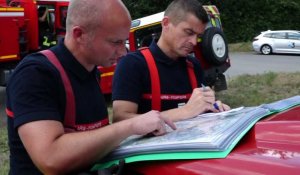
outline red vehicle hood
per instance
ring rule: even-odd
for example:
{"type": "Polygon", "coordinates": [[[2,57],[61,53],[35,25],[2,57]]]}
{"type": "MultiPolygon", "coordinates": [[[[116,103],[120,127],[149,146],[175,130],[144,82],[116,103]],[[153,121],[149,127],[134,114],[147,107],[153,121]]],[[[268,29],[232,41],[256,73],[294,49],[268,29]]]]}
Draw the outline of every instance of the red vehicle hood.
{"type": "Polygon", "coordinates": [[[245,175],[250,174],[300,174],[300,106],[299,106],[277,114],[273,115],[258,122],[238,144],[226,158],[220,159],[193,160],[161,161],[153,161],[133,163],[126,165],[126,169],[132,174],[135,172],[143,174],[162,175],[177,174],[175,175],[192,174],[207,174],[211,175],[216,174],[241,174],[245,175]]]}

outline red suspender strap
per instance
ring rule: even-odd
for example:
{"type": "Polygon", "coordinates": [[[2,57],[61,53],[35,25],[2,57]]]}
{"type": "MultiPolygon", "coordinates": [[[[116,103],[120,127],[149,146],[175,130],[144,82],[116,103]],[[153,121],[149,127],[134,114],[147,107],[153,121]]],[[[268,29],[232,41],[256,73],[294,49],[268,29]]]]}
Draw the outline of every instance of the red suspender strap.
{"type": "MultiPolygon", "coordinates": [[[[88,130],[96,129],[109,124],[109,121],[107,117],[106,119],[93,123],[77,125],[76,124],[75,120],[76,114],[75,103],[75,99],[72,87],[69,79],[64,69],[60,63],[56,56],[52,51],[48,50],[46,50],[39,52],[41,53],[47,57],[50,62],[54,65],[59,72],[63,83],[66,95],[66,102],[64,120],[64,126],[65,132],[83,131],[88,130]]],[[[10,109],[6,108],[6,112],[8,117],[13,118],[14,116],[13,112],[10,109]]]]}
{"type": "Polygon", "coordinates": [[[63,82],[66,94],[66,104],[64,122],[65,126],[70,127],[74,127],[75,125],[75,100],[73,90],[69,79],[64,69],[54,53],[50,50],[44,50],[40,52],[46,56],[51,63],[57,68],[59,72],[63,82]]]}
{"type": "Polygon", "coordinates": [[[192,88],[193,89],[197,88],[197,82],[194,70],[194,66],[193,63],[188,60],[186,60],[188,73],[190,81],[192,88]]]}
{"type": "Polygon", "coordinates": [[[14,116],[14,114],[10,109],[6,108],[6,113],[8,117],[13,118],[14,116]]]}
{"type": "Polygon", "coordinates": [[[152,109],[160,111],[161,109],[161,98],[160,81],[158,71],[153,57],[149,49],[150,48],[143,48],[140,50],[143,55],[144,56],[147,63],[150,75],[151,81],[152,102],[152,109]]]}

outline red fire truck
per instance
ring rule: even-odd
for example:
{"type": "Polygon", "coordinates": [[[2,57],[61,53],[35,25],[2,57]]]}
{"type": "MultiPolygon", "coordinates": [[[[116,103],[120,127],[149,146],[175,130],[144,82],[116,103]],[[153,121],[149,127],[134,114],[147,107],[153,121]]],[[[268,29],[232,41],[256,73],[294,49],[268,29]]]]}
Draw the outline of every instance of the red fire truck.
{"type": "Polygon", "coordinates": [[[68,1],[64,0],[52,1],[54,0],[37,0],[39,1],[31,0],[14,0],[7,4],[5,0],[0,0],[0,21],[1,25],[0,30],[0,85],[5,86],[9,77],[12,72],[14,68],[23,57],[30,53],[43,49],[43,45],[50,47],[54,44],[55,44],[57,39],[64,36],[65,32],[64,22],[67,13],[68,1]],[[43,37],[42,45],[39,43],[39,35],[42,31],[39,31],[38,22],[38,8],[42,6],[46,7],[50,10],[47,17],[47,21],[49,25],[48,38],[47,36],[43,37]],[[52,36],[52,41],[49,41],[49,36],[52,36]]]}
{"type": "MultiPolygon", "coordinates": [[[[65,22],[69,0],[13,0],[7,5],[6,0],[0,0],[0,21],[1,25],[0,32],[0,85],[5,86],[14,68],[21,59],[28,54],[54,45],[58,39],[64,36],[65,32],[65,22]],[[48,10],[47,21],[50,29],[46,35],[42,37],[42,43],[39,39],[41,31],[38,25],[38,9],[45,6],[48,10]]],[[[200,61],[205,71],[205,77],[209,86],[214,86],[216,91],[226,89],[226,81],[223,73],[231,66],[228,57],[228,47],[222,31],[219,10],[214,6],[204,6],[208,14],[210,22],[203,36],[199,38],[199,43],[195,48],[193,53],[200,61]]],[[[163,17],[163,12],[132,21],[132,27],[130,31],[127,47],[130,51],[134,51],[140,47],[145,46],[153,39],[159,37],[161,31],[161,27],[160,23],[163,17]]],[[[101,72],[101,87],[104,94],[111,94],[112,79],[116,65],[109,67],[98,67],[101,72]]]]}

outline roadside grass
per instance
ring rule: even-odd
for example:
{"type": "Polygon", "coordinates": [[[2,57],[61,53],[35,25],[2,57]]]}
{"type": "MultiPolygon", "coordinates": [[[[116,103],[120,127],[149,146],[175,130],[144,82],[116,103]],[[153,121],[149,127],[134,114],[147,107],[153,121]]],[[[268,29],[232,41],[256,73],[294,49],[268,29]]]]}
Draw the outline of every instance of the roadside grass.
{"type": "MultiPolygon", "coordinates": [[[[259,105],[263,103],[268,103],[300,94],[300,72],[292,73],[276,73],[270,72],[265,74],[257,75],[242,75],[229,80],[228,83],[228,90],[223,91],[216,93],[216,97],[232,107],[232,108],[242,106],[255,106],[259,105]]],[[[1,147],[0,156],[0,175],[4,175],[8,174],[9,164],[9,153],[7,143],[7,133],[5,125],[0,125],[0,149],[1,147]]],[[[108,103],[109,114],[111,120],[111,103],[108,103]]]]}
{"type": "Polygon", "coordinates": [[[252,42],[249,41],[249,42],[236,43],[230,44],[228,46],[229,53],[236,52],[252,52],[253,50],[252,46],[252,42]]]}
{"type": "Polygon", "coordinates": [[[228,81],[228,90],[216,93],[216,98],[220,99],[234,108],[242,105],[247,106],[255,106],[259,105],[263,103],[269,103],[278,100],[290,97],[297,95],[300,95],[300,72],[290,73],[276,73],[270,72],[265,74],[255,75],[242,75],[228,81]]]}
{"type": "Polygon", "coordinates": [[[0,175],[6,175],[8,174],[9,166],[9,153],[7,143],[7,134],[6,125],[4,128],[4,125],[1,125],[0,130],[0,175]]]}

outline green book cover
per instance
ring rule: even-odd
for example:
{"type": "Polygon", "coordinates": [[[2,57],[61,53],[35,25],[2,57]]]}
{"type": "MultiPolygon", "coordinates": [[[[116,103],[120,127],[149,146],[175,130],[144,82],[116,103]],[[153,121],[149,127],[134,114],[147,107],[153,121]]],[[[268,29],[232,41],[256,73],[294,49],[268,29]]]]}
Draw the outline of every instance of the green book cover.
{"type": "Polygon", "coordinates": [[[167,135],[151,137],[139,136],[132,136],[122,142],[118,148],[117,148],[96,164],[92,169],[95,170],[105,168],[117,163],[121,159],[128,163],[139,161],[160,160],[193,159],[225,158],[235,146],[238,142],[251,128],[258,120],[273,113],[285,110],[296,105],[300,105],[300,96],[296,96],[290,98],[274,102],[275,103],[265,104],[255,107],[241,107],[233,109],[232,110],[218,113],[206,113],[187,120],[176,122],[177,130],[174,131],[167,127],[167,135]]]}

